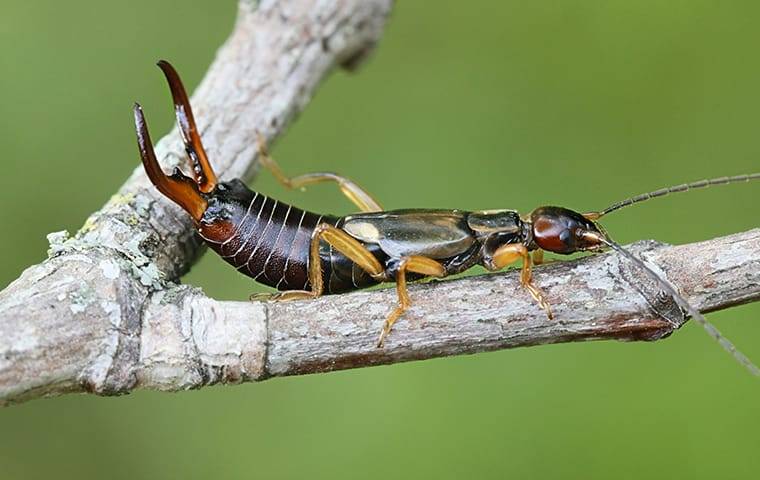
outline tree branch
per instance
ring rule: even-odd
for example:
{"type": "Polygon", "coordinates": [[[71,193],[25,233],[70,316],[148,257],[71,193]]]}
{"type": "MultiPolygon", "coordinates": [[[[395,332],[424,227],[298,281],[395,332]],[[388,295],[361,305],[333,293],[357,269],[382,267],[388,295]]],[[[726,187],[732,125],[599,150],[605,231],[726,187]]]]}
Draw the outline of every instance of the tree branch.
{"type": "MultiPolygon", "coordinates": [[[[687,321],[679,308],[650,278],[615,253],[544,265],[536,271],[536,281],[545,291],[556,315],[551,321],[519,284],[519,271],[410,286],[413,306],[395,326],[383,349],[374,347],[383,322],[397,300],[395,290],[365,291],[307,301],[271,303],[213,301],[194,288],[180,287],[174,291],[183,297],[168,304],[158,295],[146,307],[140,364],[140,388],[173,390],[199,387],[207,384],[259,380],[274,376],[297,375],[516,347],[562,342],[613,339],[628,341],[657,340],[670,335],[687,321]]],[[[646,240],[629,248],[656,268],[700,311],[717,310],[760,299],[760,229],[703,242],[673,247],[646,240]]]]}
{"type": "MultiPolygon", "coordinates": [[[[186,272],[202,250],[190,219],[176,206],[161,196],[149,183],[140,165],[130,178],[103,208],[91,216],[73,239],[62,233],[51,234],[50,259],[28,269],[0,294],[0,402],[83,389],[105,394],[126,392],[138,383],[136,364],[139,358],[143,311],[149,299],[162,292],[186,272]]],[[[255,165],[257,129],[271,141],[308,102],[320,80],[337,65],[355,66],[379,40],[393,0],[296,0],[268,1],[241,0],[236,25],[191,100],[208,154],[222,178],[249,177],[255,165]]],[[[155,152],[166,171],[187,160],[176,129],[160,141],[155,152]]]]}
{"type": "MultiPolygon", "coordinates": [[[[199,289],[174,284],[201,251],[190,218],[155,192],[139,167],[116,196],[90,218],[74,238],[53,233],[49,260],[30,268],[0,294],[0,405],[43,396],[86,391],[104,395],[124,394],[136,389],[181,390],[219,383],[231,383],[520,346],[593,339],[654,340],[667,336],[686,321],[679,308],[645,275],[613,253],[546,265],[536,270],[536,283],[545,291],[557,317],[551,322],[520,286],[516,272],[417,285],[410,288],[414,306],[396,325],[383,350],[374,347],[382,323],[395,301],[394,290],[368,291],[291,303],[221,302],[206,297],[199,289]]],[[[246,176],[254,165],[256,129],[272,138],[302,109],[321,78],[336,64],[355,64],[377,41],[390,8],[390,0],[296,1],[241,3],[237,25],[192,99],[209,155],[223,178],[246,176]]],[[[700,310],[709,311],[760,299],[760,229],[701,243],[674,247],[642,241],[630,248],[659,270],[700,310]]],[[[175,130],[161,141],[156,150],[165,168],[184,160],[183,148],[175,130]]]]}

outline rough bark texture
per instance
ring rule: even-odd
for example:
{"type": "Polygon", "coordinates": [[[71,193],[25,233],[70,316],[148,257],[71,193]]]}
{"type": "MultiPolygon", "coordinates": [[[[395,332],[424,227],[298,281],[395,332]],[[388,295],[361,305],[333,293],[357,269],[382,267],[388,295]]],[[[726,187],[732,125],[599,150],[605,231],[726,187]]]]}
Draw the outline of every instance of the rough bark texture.
{"type": "MultiPolygon", "coordinates": [[[[86,390],[108,395],[126,392],[142,382],[138,361],[170,354],[172,346],[168,336],[164,345],[141,341],[156,334],[174,332],[169,325],[156,325],[147,319],[159,319],[160,307],[144,313],[147,304],[157,306],[156,299],[163,297],[164,313],[188,307],[186,292],[163,291],[185,273],[201,250],[189,217],[160,195],[149,183],[140,166],[115,196],[99,211],[93,214],[73,239],[63,233],[51,234],[50,259],[30,268],[0,294],[0,402],[71,391],[86,390]]],[[[236,25],[191,100],[206,148],[222,178],[248,177],[255,164],[257,129],[271,140],[305,107],[319,82],[337,65],[354,66],[378,41],[392,5],[392,0],[299,0],[263,1],[241,0],[236,25]]],[[[166,172],[186,159],[176,128],[158,143],[156,153],[166,172]]],[[[230,377],[249,366],[247,357],[240,357],[240,367],[219,368],[220,372],[195,371],[206,382],[213,382],[218,374],[230,377]]],[[[187,339],[193,338],[189,323],[175,332],[187,339]]],[[[203,345],[181,343],[187,354],[203,345]]],[[[199,384],[195,377],[187,377],[185,387],[199,384]]]]}
{"type": "MultiPolygon", "coordinates": [[[[105,395],[123,394],[136,389],[181,390],[219,383],[231,383],[520,346],[593,339],[656,340],[671,333],[686,320],[680,310],[646,276],[612,253],[544,266],[536,270],[536,283],[545,291],[557,317],[551,322],[520,286],[515,272],[412,286],[413,307],[396,325],[383,350],[374,347],[382,323],[395,301],[394,290],[363,292],[293,303],[221,302],[208,298],[198,289],[174,284],[196,258],[200,249],[189,217],[154,191],[139,168],[104,208],[92,215],[73,239],[62,233],[51,235],[50,259],[27,270],[0,294],[0,405],[42,396],[87,391],[105,395]]],[[[377,41],[391,6],[391,0],[241,2],[237,25],[192,99],[208,153],[224,178],[247,177],[255,163],[255,130],[273,138],[308,101],[319,80],[336,64],[355,65],[377,41]]],[[[673,247],[643,241],[631,248],[661,272],[700,310],[708,311],[760,299],[760,229],[696,244],[673,247]]],[[[183,149],[175,130],[160,142],[156,151],[166,169],[184,161],[183,149]]]]}

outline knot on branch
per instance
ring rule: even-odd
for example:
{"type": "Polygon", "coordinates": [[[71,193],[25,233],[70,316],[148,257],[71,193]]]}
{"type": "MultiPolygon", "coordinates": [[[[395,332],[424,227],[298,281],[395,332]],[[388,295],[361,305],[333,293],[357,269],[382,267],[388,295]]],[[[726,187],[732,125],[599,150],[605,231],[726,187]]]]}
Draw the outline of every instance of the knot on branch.
{"type": "Polygon", "coordinates": [[[238,383],[266,378],[267,328],[267,313],[265,304],[248,302],[220,302],[206,297],[200,289],[186,286],[178,286],[152,294],[143,313],[143,320],[139,383],[163,390],[180,390],[221,383],[238,383]]]}
{"type": "MultiPolygon", "coordinates": [[[[650,277],[639,267],[619,255],[609,255],[610,261],[617,262],[617,270],[620,277],[624,279],[632,289],[638,292],[656,315],[662,319],[664,324],[662,329],[649,331],[639,339],[653,341],[668,337],[687,322],[688,317],[671,295],[663,291],[662,286],[650,277]]],[[[656,272],[658,273],[662,280],[669,283],[678,291],[678,286],[669,281],[667,271],[656,262],[650,260],[655,254],[654,252],[670,245],[666,243],[653,240],[642,240],[629,245],[627,249],[656,272]]]]}

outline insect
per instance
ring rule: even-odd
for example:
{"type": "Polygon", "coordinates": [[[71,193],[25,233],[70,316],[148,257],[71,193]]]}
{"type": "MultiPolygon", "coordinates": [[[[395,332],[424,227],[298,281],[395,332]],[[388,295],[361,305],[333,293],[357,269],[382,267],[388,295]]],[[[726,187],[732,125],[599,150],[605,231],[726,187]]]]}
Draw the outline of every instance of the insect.
{"type": "Polygon", "coordinates": [[[444,277],[481,265],[493,272],[518,261],[522,261],[520,283],[551,320],[551,308],[541,290],[532,281],[531,266],[542,262],[544,250],[561,255],[612,248],[647,273],[693,318],[754,374],[760,375],[760,370],[725,338],[667,282],[642,261],[612,240],[597,222],[601,217],[618,209],[668,194],[714,185],[760,180],[760,173],[700,181],[666,188],[636,196],[599,211],[584,214],[563,207],[542,206],[523,216],[512,210],[469,211],[434,209],[413,209],[386,211],[365,191],[348,179],[332,173],[311,173],[292,178],[286,176],[268,153],[261,137],[259,143],[261,161],[285,187],[298,188],[321,182],[334,182],[362,213],[339,217],[308,212],[251,190],[238,179],[220,182],[210,164],[200,138],[185,89],[175,69],[166,60],[158,63],[171,89],[177,120],[187,153],[193,165],[193,180],[176,168],[172,175],[165,175],[157,161],[141,106],[135,103],[134,114],[139,150],[147,176],[160,192],[184,209],[194,220],[199,234],[210,247],[240,272],[281,291],[274,298],[281,300],[309,298],[361,289],[384,282],[396,282],[398,303],[385,320],[377,344],[381,348],[394,324],[411,304],[407,289],[407,281],[430,277],[444,277]]]}

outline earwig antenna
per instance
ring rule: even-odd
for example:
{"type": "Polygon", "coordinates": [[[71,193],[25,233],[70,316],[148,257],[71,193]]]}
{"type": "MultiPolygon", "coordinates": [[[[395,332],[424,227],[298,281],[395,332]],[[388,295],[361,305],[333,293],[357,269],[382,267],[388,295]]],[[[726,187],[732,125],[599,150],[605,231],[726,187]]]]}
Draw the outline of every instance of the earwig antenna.
{"type": "Polygon", "coordinates": [[[695,189],[718,185],[724,185],[743,182],[748,182],[754,180],[760,180],[760,173],[749,174],[726,177],[722,177],[697,181],[689,183],[659,189],[651,192],[638,195],[616,203],[599,212],[590,212],[583,215],[590,220],[596,220],[607,214],[625,207],[648,200],[653,198],[660,197],[673,193],[683,192],[695,189]]]}
{"type": "Polygon", "coordinates": [[[741,364],[754,375],[760,377],[760,369],[745,355],[740,351],[725,337],[694,307],[681,295],[675,289],[675,288],[641,260],[608,237],[589,232],[594,238],[609,246],[639,267],[658,283],[662,289],[670,295],[680,307],[684,310],[699,324],[706,330],[709,335],[713,338],[741,364]]]}

